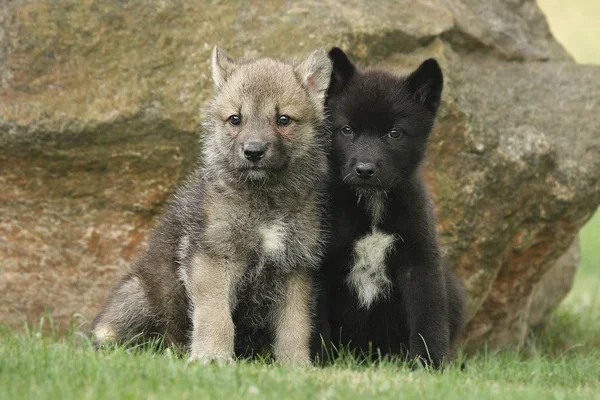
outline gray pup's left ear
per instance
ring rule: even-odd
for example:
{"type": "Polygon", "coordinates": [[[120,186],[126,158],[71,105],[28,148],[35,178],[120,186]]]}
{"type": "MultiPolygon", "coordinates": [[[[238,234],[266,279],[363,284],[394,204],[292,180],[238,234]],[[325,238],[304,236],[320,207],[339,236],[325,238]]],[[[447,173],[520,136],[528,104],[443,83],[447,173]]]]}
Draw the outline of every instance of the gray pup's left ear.
{"type": "Polygon", "coordinates": [[[211,62],[212,76],[213,80],[216,86],[220,89],[224,83],[225,83],[237,66],[238,65],[217,46],[214,47],[212,54],[211,62]]]}
{"type": "Polygon", "coordinates": [[[307,59],[295,67],[295,72],[302,84],[312,96],[322,103],[324,103],[325,97],[330,81],[332,69],[332,63],[325,50],[321,48],[312,52],[307,59]]]}

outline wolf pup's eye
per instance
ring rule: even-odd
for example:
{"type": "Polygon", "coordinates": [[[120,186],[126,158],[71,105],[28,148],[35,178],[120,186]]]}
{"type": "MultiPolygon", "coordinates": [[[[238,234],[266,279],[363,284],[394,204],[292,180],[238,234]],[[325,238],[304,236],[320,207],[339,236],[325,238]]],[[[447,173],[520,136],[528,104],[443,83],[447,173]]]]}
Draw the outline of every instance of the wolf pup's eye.
{"type": "Polygon", "coordinates": [[[347,125],[346,125],[341,128],[341,130],[342,134],[347,135],[349,135],[348,136],[353,134],[353,131],[351,127],[347,125]]]}
{"type": "Polygon", "coordinates": [[[280,126],[288,126],[292,121],[291,117],[290,117],[287,115],[280,115],[277,119],[277,124],[280,126]]]}
{"type": "Polygon", "coordinates": [[[391,138],[396,139],[400,138],[403,134],[402,130],[398,129],[393,129],[388,132],[388,136],[391,138]]]}
{"type": "Polygon", "coordinates": [[[234,126],[237,126],[241,124],[241,116],[236,114],[229,116],[228,119],[229,123],[234,126]]]}

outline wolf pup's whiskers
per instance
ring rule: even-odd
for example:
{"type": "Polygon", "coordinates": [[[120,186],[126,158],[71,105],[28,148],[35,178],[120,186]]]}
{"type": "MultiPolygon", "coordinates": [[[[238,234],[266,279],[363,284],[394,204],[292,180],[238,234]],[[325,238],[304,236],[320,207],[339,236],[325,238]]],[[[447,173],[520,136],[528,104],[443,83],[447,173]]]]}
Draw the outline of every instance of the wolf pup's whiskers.
{"type": "Polygon", "coordinates": [[[235,62],[216,47],[212,56],[212,71],[217,92],[208,109],[203,148],[203,165],[175,195],[159,225],[151,234],[148,249],[113,290],[93,324],[93,332],[96,342],[125,341],[137,336],[162,335],[171,343],[190,345],[192,360],[211,361],[230,361],[235,353],[255,352],[271,348],[276,360],[304,365],[309,363],[309,340],[311,332],[311,314],[314,306],[313,275],[319,265],[322,253],[321,200],[327,167],[326,156],[329,140],[324,120],[324,103],[331,73],[331,62],[324,50],[316,50],[302,63],[295,65],[272,59],[260,59],[248,62],[235,62]]]}

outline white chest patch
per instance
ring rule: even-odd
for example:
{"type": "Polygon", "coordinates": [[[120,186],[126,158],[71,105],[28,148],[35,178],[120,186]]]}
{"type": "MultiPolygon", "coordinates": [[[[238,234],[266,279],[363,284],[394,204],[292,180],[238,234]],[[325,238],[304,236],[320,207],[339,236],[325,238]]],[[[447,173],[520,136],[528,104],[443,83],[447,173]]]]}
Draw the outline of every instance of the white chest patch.
{"type": "Polygon", "coordinates": [[[285,253],[285,244],[286,228],[284,224],[280,222],[273,222],[275,223],[265,224],[259,228],[259,233],[261,237],[262,244],[262,248],[265,254],[271,256],[276,256],[285,253]]]}
{"type": "Polygon", "coordinates": [[[373,231],[356,241],[354,245],[354,264],[347,278],[347,283],[351,288],[355,290],[359,298],[360,304],[363,308],[369,308],[373,302],[382,296],[388,296],[392,284],[386,273],[386,259],[394,247],[395,236],[373,229],[373,231]]]}

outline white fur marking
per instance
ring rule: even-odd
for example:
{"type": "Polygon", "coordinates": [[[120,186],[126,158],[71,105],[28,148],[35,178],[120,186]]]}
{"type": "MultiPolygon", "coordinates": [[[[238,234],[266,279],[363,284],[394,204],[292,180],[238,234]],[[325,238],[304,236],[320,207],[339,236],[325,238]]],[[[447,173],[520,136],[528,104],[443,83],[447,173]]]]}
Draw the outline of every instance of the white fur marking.
{"type": "Polygon", "coordinates": [[[281,222],[276,222],[269,225],[264,225],[259,228],[259,232],[261,236],[262,240],[262,246],[265,253],[269,255],[273,255],[282,253],[285,249],[285,227],[281,222]]]}
{"type": "Polygon", "coordinates": [[[113,329],[107,326],[101,325],[103,326],[98,326],[93,332],[95,340],[99,343],[108,343],[112,342],[116,340],[116,334],[113,329]]]}
{"type": "Polygon", "coordinates": [[[357,292],[361,306],[368,309],[372,304],[376,300],[381,296],[387,296],[391,287],[391,282],[386,273],[386,261],[387,257],[393,249],[395,238],[393,235],[384,233],[373,228],[372,232],[364,236],[355,242],[354,247],[354,264],[347,280],[348,285],[357,292]]]}
{"type": "Polygon", "coordinates": [[[180,281],[182,282],[187,293],[191,290],[190,283],[189,275],[188,274],[185,266],[182,265],[178,267],[178,276],[180,281]]]}
{"type": "Polygon", "coordinates": [[[377,225],[383,218],[385,210],[385,193],[381,192],[375,192],[377,193],[370,194],[367,198],[366,204],[370,214],[372,221],[373,226],[377,225]]]}
{"type": "Polygon", "coordinates": [[[181,239],[177,250],[177,255],[179,263],[181,263],[187,256],[188,251],[190,244],[190,240],[188,235],[184,235],[181,239]]]}
{"type": "Polygon", "coordinates": [[[189,276],[186,267],[183,263],[187,256],[188,251],[190,244],[189,236],[187,234],[181,238],[181,240],[177,250],[177,256],[179,264],[178,269],[178,275],[179,279],[183,284],[186,289],[187,293],[189,293],[191,289],[189,276]]]}

